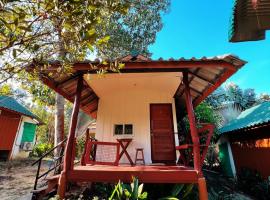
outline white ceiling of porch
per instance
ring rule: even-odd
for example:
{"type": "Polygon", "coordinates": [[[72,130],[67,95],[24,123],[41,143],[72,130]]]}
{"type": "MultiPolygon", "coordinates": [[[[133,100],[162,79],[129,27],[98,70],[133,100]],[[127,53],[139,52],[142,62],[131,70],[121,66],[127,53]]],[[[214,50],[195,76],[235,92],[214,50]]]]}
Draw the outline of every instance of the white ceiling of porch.
{"type": "Polygon", "coordinates": [[[97,74],[90,74],[84,75],[84,78],[97,95],[100,98],[109,95],[118,91],[123,91],[140,90],[140,89],[144,90],[166,92],[172,97],[173,97],[179,85],[182,80],[182,72],[159,72],[157,73],[119,73],[99,75],[97,74]]]}

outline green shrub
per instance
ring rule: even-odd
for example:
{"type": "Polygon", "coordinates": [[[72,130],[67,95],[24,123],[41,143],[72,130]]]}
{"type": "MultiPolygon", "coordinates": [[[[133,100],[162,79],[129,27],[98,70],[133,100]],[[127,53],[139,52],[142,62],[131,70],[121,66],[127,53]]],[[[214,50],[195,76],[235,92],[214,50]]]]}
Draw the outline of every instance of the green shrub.
{"type": "MultiPolygon", "coordinates": [[[[53,144],[49,143],[42,143],[35,145],[30,155],[32,157],[40,157],[47,152],[52,148],[53,148],[53,144]]],[[[50,156],[54,155],[53,154],[53,151],[52,154],[50,156]]]]}

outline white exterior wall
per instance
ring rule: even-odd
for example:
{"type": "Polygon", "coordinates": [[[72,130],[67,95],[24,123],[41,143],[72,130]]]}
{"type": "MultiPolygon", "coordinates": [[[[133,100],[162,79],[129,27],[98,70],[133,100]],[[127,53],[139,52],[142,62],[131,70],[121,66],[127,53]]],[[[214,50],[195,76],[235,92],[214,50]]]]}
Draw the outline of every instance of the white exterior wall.
{"type": "MultiPolygon", "coordinates": [[[[133,140],[127,150],[134,162],[135,156],[135,148],[144,148],[144,154],[146,163],[151,163],[151,149],[150,126],[150,104],[155,103],[171,103],[172,105],[173,116],[174,132],[177,133],[177,129],[176,114],[173,96],[180,82],[180,78],[171,74],[171,80],[166,76],[158,78],[154,75],[155,81],[148,77],[141,77],[134,75],[127,75],[127,79],[120,80],[118,79],[103,79],[93,80],[88,82],[100,98],[98,108],[96,134],[96,138],[101,141],[115,142],[117,138],[125,137],[123,136],[114,136],[114,124],[133,124],[133,135],[128,137],[132,137],[133,140]],[[118,85],[114,83],[118,81],[118,85]],[[165,83],[166,80],[169,83],[165,83]],[[134,84],[132,80],[134,80],[134,84]]],[[[120,162],[123,163],[128,163],[128,161],[124,154],[120,162]]],[[[178,144],[178,137],[175,133],[175,140],[177,146],[178,144]]],[[[121,77],[124,75],[118,75],[121,77]]]]}
{"type": "Polygon", "coordinates": [[[24,122],[33,123],[31,124],[36,124],[38,123],[29,117],[25,116],[21,116],[21,119],[18,130],[17,129],[16,137],[14,141],[14,142],[11,155],[11,159],[13,159],[17,157],[28,157],[29,153],[30,152],[20,151],[20,146],[24,129],[24,122]]]}

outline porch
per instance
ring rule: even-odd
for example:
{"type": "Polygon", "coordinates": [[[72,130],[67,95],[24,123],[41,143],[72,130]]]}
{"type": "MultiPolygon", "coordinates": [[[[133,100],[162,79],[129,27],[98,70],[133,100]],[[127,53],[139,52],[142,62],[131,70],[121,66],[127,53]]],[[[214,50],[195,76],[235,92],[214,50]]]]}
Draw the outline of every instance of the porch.
{"type": "MultiPolygon", "coordinates": [[[[73,74],[62,77],[56,73],[52,73],[57,65],[50,68],[41,78],[44,83],[69,100],[74,103],[70,128],[66,146],[63,167],[58,183],[58,194],[64,199],[67,184],[71,181],[106,182],[130,181],[132,176],[136,176],[141,182],[150,183],[194,183],[199,185],[200,200],[207,200],[207,194],[206,183],[202,173],[202,163],[207,150],[207,143],[205,146],[201,144],[194,112],[194,108],[246,63],[235,56],[228,55],[210,58],[193,59],[165,60],[152,60],[140,55],[134,56],[129,55],[120,60],[126,67],[120,71],[127,77],[128,93],[124,93],[127,89],[122,87],[120,76],[109,70],[107,74],[117,78],[105,80],[93,80],[87,76],[96,74],[96,70],[90,67],[97,64],[100,69],[109,67],[96,63],[74,63],[73,74]],[[135,125],[137,120],[144,123],[137,135],[137,142],[142,141],[147,152],[153,155],[148,156],[148,160],[157,163],[153,165],[135,166],[118,165],[114,161],[114,166],[84,163],[80,166],[74,166],[75,143],[79,109],[97,119],[98,129],[102,134],[98,141],[105,142],[116,142],[112,130],[113,125],[128,124],[133,119],[135,125]],[[176,147],[178,140],[175,136],[178,134],[176,121],[186,115],[188,116],[190,127],[190,140],[183,146],[176,147]],[[128,108],[133,108],[127,113],[135,112],[141,107],[144,114],[125,122],[127,115],[123,115],[121,121],[111,121],[115,118],[108,119],[109,114],[118,115],[116,106],[120,99],[122,105],[129,105],[128,108]],[[159,161],[175,161],[175,151],[191,148],[190,152],[192,163],[192,167],[187,166],[187,161],[184,166],[168,165],[161,165],[159,161]],[[157,115],[151,116],[151,104],[171,105],[170,109],[166,106],[153,111],[157,115]],[[164,138],[171,138],[169,149],[163,145],[164,138]],[[120,88],[121,93],[114,94],[110,87],[115,88],[120,88]],[[153,141],[157,149],[163,151],[155,151],[155,148],[149,149],[153,141]],[[162,157],[161,154],[170,152],[170,156],[162,157]],[[158,142],[149,137],[155,137],[159,137],[158,142]],[[130,81],[134,75],[136,83],[130,81]],[[131,98],[125,102],[127,94],[131,98]],[[145,96],[148,101],[141,101],[145,96]],[[142,87],[137,89],[131,89],[138,86],[142,87]],[[137,107],[133,105],[139,102],[137,107]],[[153,98],[148,95],[153,94],[153,98]],[[114,106],[108,107],[109,104],[114,106]]],[[[122,106],[122,113],[126,113],[128,107],[122,106]]],[[[211,137],[206,139],[209,145],[211,137]]]]}
{"type": "Polygon", "coordinates": [[[67,175],[69,181],[79,182],[80,181],[84,182],[90,180],[94,182],[109,182],[116,183],[120,180],[127,183],[131,182],[132,177],[137,177],[140,182],[145,183],[197,183],[199,176],[197,171],[190,167],[180,166],[168,166],[160,164],[161,165],[139,165],[135,166],[123,165],[116,166],[102,165],[94,165],[78,166],[74,166],[74,169],[68,172],[67,175]]]}

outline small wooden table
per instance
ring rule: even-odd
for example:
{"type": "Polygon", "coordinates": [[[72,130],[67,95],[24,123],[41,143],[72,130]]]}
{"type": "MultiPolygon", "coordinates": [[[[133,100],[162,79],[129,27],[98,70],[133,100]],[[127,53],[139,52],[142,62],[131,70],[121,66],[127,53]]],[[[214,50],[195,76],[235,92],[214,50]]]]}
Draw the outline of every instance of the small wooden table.
{"type": "Polygon", "coordinates": [[[122,150],[120,154],[119,155],[119,161],[123,155],[124,154],[125,154],[129,161],[131,165],[135,165],[134,164],[130,156],[127,151],[127,147],[128,147],[132,140],[131,138],[127,138],[123,139],[117,139],[117,140],[122,148],[122,150]]]}

